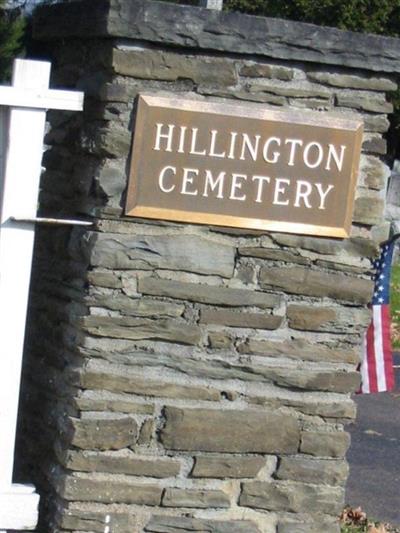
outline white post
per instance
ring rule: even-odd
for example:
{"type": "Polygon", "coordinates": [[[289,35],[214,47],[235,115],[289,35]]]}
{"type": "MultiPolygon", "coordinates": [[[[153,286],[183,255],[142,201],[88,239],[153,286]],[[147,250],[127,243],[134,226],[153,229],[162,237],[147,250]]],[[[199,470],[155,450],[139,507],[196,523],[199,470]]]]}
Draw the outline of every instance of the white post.
{"type": "Polygon", "coordinates": [[[34,529],[37,522],[37,509],[39,498],[32,486],[12,485],[15,439],[23,348],[34,236],[34,222],[19,222],[14,218],[35,219],[37,206],[46,115],[46,108],[78,110],[82,108],[83,94],[49,90],[50,64],[46,62],[15,60],[12,87],[0,87],[0,106],[11,106],[7,114],[2,107],[2,115],[0,143],[7,148],[0,158],[0,339],[1,346],[0,367],[0,529],[34,529]],[[5,130],[7,139],[1,139],[5,130]],[[7,129],[3,130],[6,119],[7,129]]]}
{"type": "Polygon", "coordinates": [[[220,10],[219,11],[223,9],[223,0],[199,0],[199,6],[202,7],[206,7],[207,9],[218,10],[220,10]]]}

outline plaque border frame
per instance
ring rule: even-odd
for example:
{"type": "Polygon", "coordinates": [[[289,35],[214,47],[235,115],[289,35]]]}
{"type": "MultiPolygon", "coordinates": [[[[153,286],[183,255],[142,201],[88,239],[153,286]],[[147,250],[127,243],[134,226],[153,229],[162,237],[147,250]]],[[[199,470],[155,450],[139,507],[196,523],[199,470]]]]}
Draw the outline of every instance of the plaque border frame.
{"type": "Polygon", "coordinates": [[[223,103],[206,100],[195,100],[189,98],[141,93],[137,98],[137,109],[132,144],[132,150],[126,199],[125,216],[201,224],[205,225],[230,227],[264,231],[342,238],[349,238],[351,230],[363,134],[363,122],[361,118],[355,117],[349,119],[330,112],[304,111],[287,108],[280,110],[267,108],[263,109],[261,105],[250,102],[245,106],[243,104],[223,103]],[[339,130],[352,130],[355,136],[354,141],[354,156],[352,161],[350,178],[343,226],[331,226],[235,216],[203,212],[197,212],[149,206],[138,205],[136,191],[136,161],[139,160],[144,139],[147,112],[150,107],[164,107],[181,110],[212,113],[241,117],[280,121],[339,130]]]}

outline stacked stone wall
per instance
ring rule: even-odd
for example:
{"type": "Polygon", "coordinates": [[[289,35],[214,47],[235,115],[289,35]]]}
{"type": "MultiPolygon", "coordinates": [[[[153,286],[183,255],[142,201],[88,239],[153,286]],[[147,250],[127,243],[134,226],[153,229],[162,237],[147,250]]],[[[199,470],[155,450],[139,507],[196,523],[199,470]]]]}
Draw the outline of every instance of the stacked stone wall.
{"type": "MultiPolygon", "coordinates": [[[[54,64],[54,84],[84,89],[87,98],[83,115],[51,112],[39,210],[47,216],[85,217],[93,221],[92,229],[40,228],[37,233],[25,370],[20,460],[42,492],[41,531],[111,533],[157,532],[264,533],[337,532],[348,469],[345,456],[350,441],[344,426],[355,418],[355,406],[349,394],[357,389],[361,338],[370,319],[367,307],[371,295],[370,260],[389,229],[382,221],[388,168],[382,160],[391,105],[386,94],[397,87],[393,78],[365,60],[364,68],[344,44],[354,42],[354,34],[323,29],[332,42],[339,34],[343,52],[331,50],[328,41],[321,42],[321,63],[316,62],[315,52],[290,44],[289,31],[306,34],[307,25],[217,13],[157,2],[97,2],[44,7],[36,15],[36,37],[54,64]],[[366,124],[351,237],[341,240],[127,218],[123,215],[137,95],[144,92],[282,109],[293,108],[361,117],[366,124]],[[256,40],[260,24],[268,24],[287,41],[274,51],[256,40]],[[207,40],[199,20],[207,23],[207,40]]],[[[381,58],[381,70],[395,70],[394,59],[381,58]]],[[[373,37],[374,55],[385,40],[373,37]]]]}

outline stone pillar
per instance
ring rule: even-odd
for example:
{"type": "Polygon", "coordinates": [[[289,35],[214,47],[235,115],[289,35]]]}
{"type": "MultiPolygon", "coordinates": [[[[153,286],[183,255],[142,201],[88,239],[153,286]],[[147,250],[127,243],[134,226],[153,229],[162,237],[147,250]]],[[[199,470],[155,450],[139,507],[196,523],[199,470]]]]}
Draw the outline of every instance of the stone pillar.
{"type": "Polygon", "coordinates": [[[382,160],[391,105],[384,94],[397,88],[392,75],[400,70],[399,41],[288,22],[142,0],[96,0],[40,7],[35,17],[35,39],[56,64],[56,83],[86,91],[84,116],[52,113],[41,195],[42,215],[87,216],[96,223],[93,231],[39,228],[36,248],[22,426],[30,431],[28,458],[48,503],[41,516],[46,532],[90,531],[119,533],[196,531],[248,533],[339,532],[337,519],[343,504],[347,467],[345,456],[350,441],[344,426],[356,416],[350,393],[358,388],[357,364],[361,337],[369,320],[367,305],[371,295],[370,260],[388,229],[382,222],[387,168],[382,160]],[[124,212],[136,98],[139,93],[172,94],[220,102],[257,103],[264,108],[293,108],[361,117],[366,125],[351,237],[344,240],[126,218],[124,212]]]}

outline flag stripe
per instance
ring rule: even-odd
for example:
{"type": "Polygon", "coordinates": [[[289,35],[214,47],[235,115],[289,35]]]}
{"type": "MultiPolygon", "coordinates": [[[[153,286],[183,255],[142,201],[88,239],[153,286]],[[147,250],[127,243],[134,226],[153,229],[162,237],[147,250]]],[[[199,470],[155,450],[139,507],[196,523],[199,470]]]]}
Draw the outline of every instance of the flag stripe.
{"type": "Polygon", "coordinates": [[[384,366],[386,386],[386,390],[390,391],[394,389],[395,381],[392,350],[390,325],[391,324],[390,308],[388,304],[387,306],[383,306],[382,313],[382,318],[384,326],[384,330],[382,334],[383,344],[384,362],[384,366]]]}
{"type": "Polygon", "coordinates": [[[376,371],[376,388],[374,388],[377,392],[386,391],[385,359],[383,334],[385,329],[383,311],[385,306],[383,305],[379,306],[375,305],[372,307],[374,330],[374,347],[376,371]]]}
{"type": "Polygon", "coordinates": [[[362,346],[364,356],[362,361],[360,370],[361,374],[361,384],[360,388],[359,393],[370,393],[369,373],[369,369],[367,353],[367,331],[363,337],[363,348],[362,346]]]}
{"type": "Polygon", "coordinates": [[[368,329],[367,334],[367,351],[366,355],[368,363],[368,374],[369,388],[370,392],[377,392],[377,369],[376,365],[375,342],[375,329],[373,321],[372,321],[368,329]]]}

